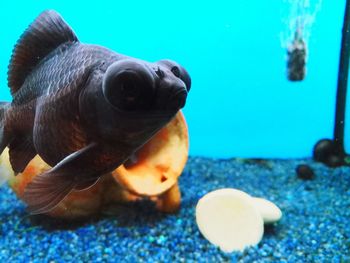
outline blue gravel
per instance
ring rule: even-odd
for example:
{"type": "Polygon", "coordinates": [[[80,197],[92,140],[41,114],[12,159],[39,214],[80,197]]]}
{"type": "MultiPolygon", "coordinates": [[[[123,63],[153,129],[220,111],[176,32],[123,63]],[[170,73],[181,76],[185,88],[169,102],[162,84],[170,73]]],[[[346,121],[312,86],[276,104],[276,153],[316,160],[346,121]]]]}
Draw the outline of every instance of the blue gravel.
{"type": "Polygon", "coordinates": [[[0,232],[0,262],[134,262],[294,262],[350,262],[350,168],[346,167],[333,169],[309,160],[244,160],[240,159],[224,160],[191,157],[180,180],[183,198],[181,211],[173,216],[156,212],[150,203],[138,203],[128,206],[117,206],[112,214],[91,219],[86,222],[67,223],[41,216],[28,216],[24,206],[7,186],[0,188],[0,215],[1,219],[0,232]],[[194,209],[199,198],[209,191],[225,187],[231,187],[241,189],[253,195],[266,198],[276,203],[283,211],[283,218],[276,224],[265,228],[264,238],[257,246],[248,248],[242,253],[225,254],[206,241],[199,232],[195,223],[194,209]],[[315,179],[307,181],[297,178],[295,171],[296,166],[301,163],[310,165],[315,173],[315,179]]]}

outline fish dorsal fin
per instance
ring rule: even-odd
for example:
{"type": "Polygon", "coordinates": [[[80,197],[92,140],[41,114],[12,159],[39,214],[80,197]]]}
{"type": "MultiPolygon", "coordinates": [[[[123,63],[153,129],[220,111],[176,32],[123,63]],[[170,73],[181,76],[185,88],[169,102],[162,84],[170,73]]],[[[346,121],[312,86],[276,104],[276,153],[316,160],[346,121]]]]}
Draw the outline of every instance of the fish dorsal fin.
{"type": "Polygon", "coordinates": [[[58,13],[52,10],[48,10],[41,13],[24,32],[18,41],[13,51],[9,66],[8,75],[8,83],[12,94],[16,93],[21,87],[25,79],[34,67],[46,56],[52,51],[62,44],[68,42],[77,42],[78,40],[75,34],[58,13]]]}

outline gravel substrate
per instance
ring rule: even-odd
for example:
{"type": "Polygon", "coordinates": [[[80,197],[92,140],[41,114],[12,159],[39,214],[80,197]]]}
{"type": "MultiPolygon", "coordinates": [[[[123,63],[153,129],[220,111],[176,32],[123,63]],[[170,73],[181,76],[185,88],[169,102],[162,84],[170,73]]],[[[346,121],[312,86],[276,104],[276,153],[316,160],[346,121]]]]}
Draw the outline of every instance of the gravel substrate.
{"type": "Polygon", "coordinates": [[[191,157],[180,180],[183,199],[181,211],[173,216],[159,213],[148,203],[139,203],[128,206],[117,206],[107,215],[92,219],[87,222],[66,223],[45,217],[29,217],[22,202],[18,200],[9,187],[5,186],[0,188],[0,262],[123,262],[272,262],[350,262],[350,168],[346,167],[333,169],[309,160],[246,160],[240,159],[222,160],[191,157]],[[276,224],[265,228],[263,240],[257,246],[248,248],[242,253],[225,254],[205,240],[199,232],[195,222],[195,206],[200,197],[212,190],[227,187],[238,188],[254,196],[263,197],[276,203],[283,212],[283,218],[276,224]],[[314,171],[314,180],[303,180],[297,177],[295,169],[298,164],[309,164],[314,171]]]}

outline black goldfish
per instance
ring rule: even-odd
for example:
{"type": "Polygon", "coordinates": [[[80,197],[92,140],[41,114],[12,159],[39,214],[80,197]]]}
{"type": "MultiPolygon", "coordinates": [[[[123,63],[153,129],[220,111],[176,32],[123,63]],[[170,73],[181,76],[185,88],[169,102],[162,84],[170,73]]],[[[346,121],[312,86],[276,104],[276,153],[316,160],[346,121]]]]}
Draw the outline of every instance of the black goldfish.
{"type": "Polygon", "coordinates": [[[191,84],[190,76],[185,69],[175,62],[168,60],[162,60],[152,63],[122,55],[100,46],[80,43],[74,32],[55,11],[48,10],[39,15],[23,34],[14,49],[10,62],[8,74],[8,82],[13,98],[11,103],[0,102],[0,153],[9,146],[10,162],[15,173],[20,173],[37,154],[53,168],[39,175],[26,187],[23,198],[32,214],[43,213],[50,211],[73,190],[81,190],[92,186],[104,174],[110,172],[122,164],[175,116],[179,109],[184,107],[191,84]]]}

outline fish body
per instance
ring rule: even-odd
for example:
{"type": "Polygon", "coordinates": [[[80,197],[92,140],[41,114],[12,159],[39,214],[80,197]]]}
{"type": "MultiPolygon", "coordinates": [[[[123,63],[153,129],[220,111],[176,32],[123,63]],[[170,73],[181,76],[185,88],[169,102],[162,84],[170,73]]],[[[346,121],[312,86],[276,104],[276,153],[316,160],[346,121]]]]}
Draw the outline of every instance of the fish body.
{"type": "MultiPolygon", "coordinates": [[[[89,77],[96,75],[95,71],[105,72],[108,66],[122,57],[113,52],[98,46],[85,45],[78,42],[63,45],[56,49],[35,68],[28,76],[25,80],[20,90],[16,93],[6,115],[11,132],[25,135],[29,134],[33,141],[31,142],[37,151],[41,156],[49,165],[54,166],[66,156],[86,145],[89,133],[82,128],[81,117],[84,113],[79,110],[79,95],[87,83],[89,77]]],[[[14,167],[16,172],[21,172],[26,164],[14,167]]]]}
{"type": "Polygon", "coordinates": [[[15,48],[10,62],[8,80],[13,98],[12,103],[0,103],[0,153],[8,145],[13,170],[17,173],[22,172],[33,157],[37,154],[53,168],[37,177],[25,188],[24,199],[32,213],[45,213],[52,209],[73,190],[80,190],[91,186],[104,174],[113,170],[123,163],[139,148],[174,117],[178,110],[184,106],[191,83],[190,77],[185,69],[173,61],[165,60],[152,63],[122,55],[101,46],[82,44],[71,29],[55,11],[48,10],[42,13],[29,27],[22,36],[15,48]]]}

